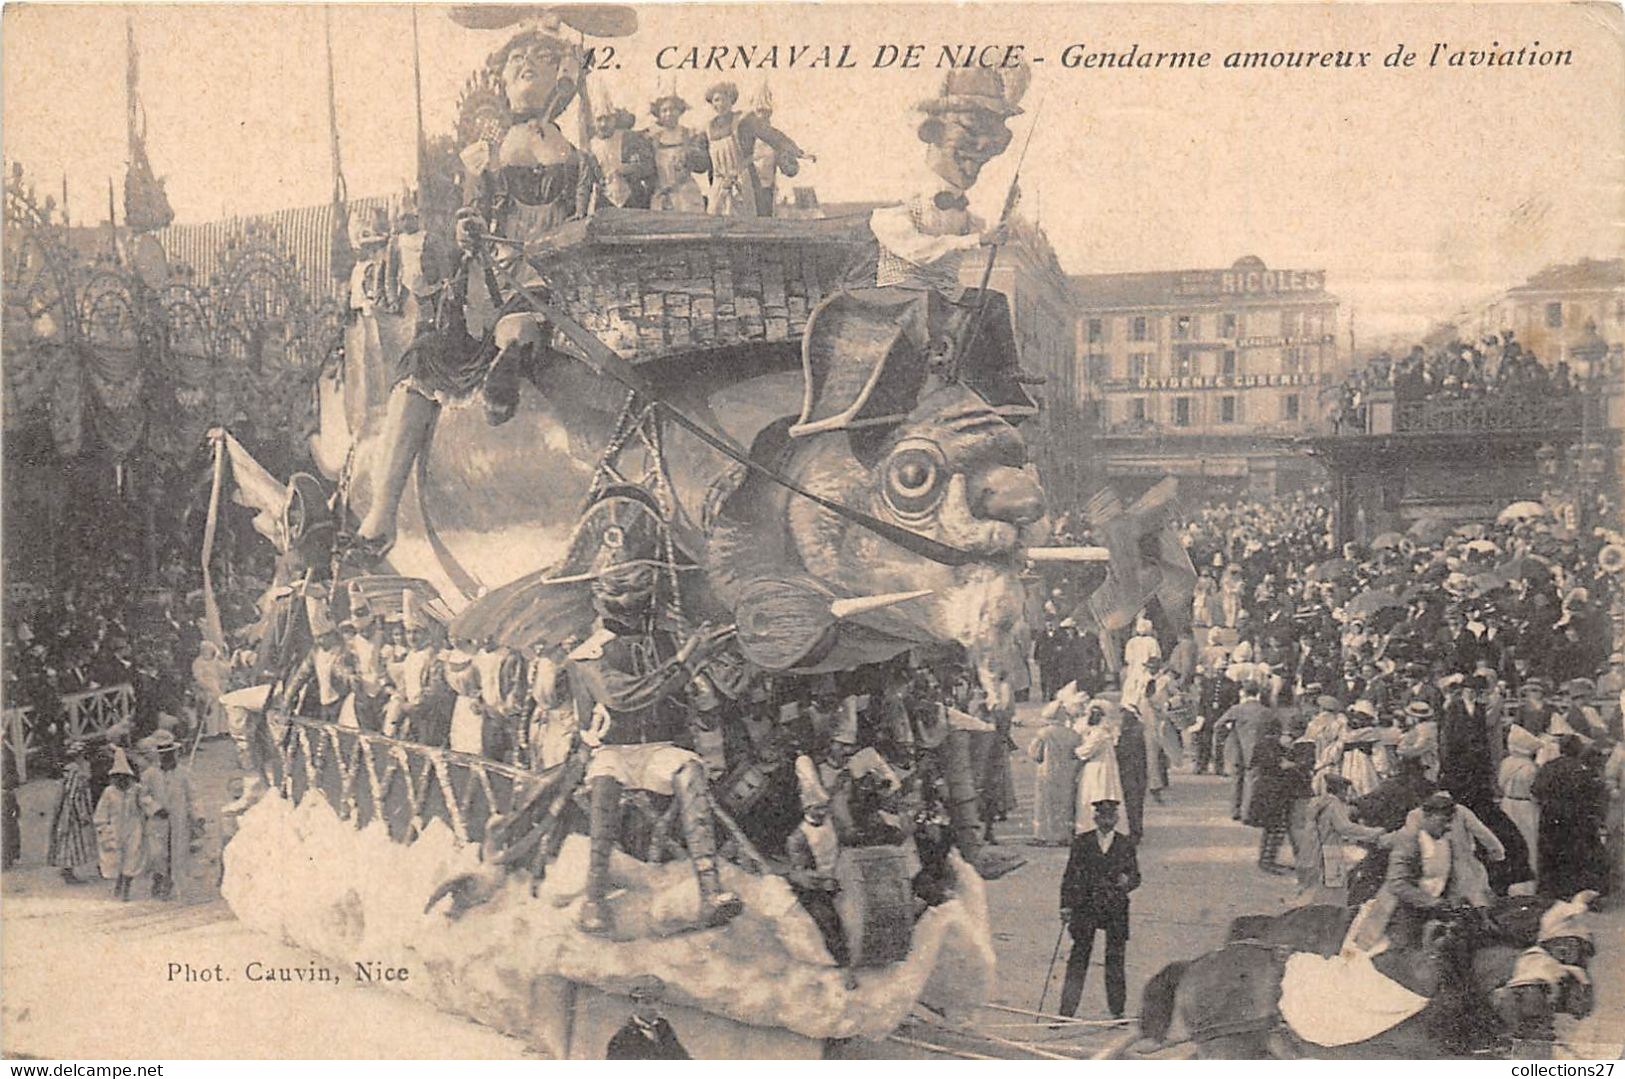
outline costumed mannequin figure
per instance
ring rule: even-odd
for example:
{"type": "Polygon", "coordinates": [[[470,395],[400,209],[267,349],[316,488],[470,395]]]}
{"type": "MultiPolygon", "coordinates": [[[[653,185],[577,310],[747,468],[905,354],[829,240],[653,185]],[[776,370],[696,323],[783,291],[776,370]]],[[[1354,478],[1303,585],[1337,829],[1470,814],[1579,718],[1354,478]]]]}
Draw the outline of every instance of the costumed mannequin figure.
{"type": "Polygon", "coordinates": [[[681,115],[690,107],[675,91],[654,99],[649,109],[656,123],[649,135],[654,147],[656,174],[655,189],[650,205],[655,211],[705,213],[705,197],[694,177],[696,173],[705,173],[709,168],[709,158],[696,133],[681,123],[681,115]]]}
{"type": "Polygon", "coordinates": [[[704,762],[697,754],[676,744],[687,732],[687,717],[680,696],[698,674],[694,667],[722,644],[731,630],[702,629],[678,647],[669,632],[656,627],[658,570],[648,559],[625,559],[619,531],[608,532],[591,592],[598,617],[593,634],[570,654],[568,666],[580,713],[595,716],[586,740],[595,743],[585,776],[590,790],[591,851],[586,895],[577,925],[588,933],[607,934],[614,928],[608,903],[610,862],[615,843],[622,790],[628,788],[676,797],[684,841],[699,883],[703,926],[722,926],[740,913],[743,901],[721,887],[711,815],[711,800],[704,762]]]}
{"type": "MultiPolygon", "coordinates": [[[[492,282],[479,272],[472,257],[486,232],[522,246],[543,239],[552,229],[585,212],[592,174],[590,160],[565,137],[555,122],[580,92],[583,57],[580,47],[545,28],[523,31],[490,57],[484,70],[464,96],[458,135],[467,141],[460,155],[466,177],[465,205],[458,213],[453,231],[464,261],[436,298],[434,321],[403,353],[371,469],[371,501],[357,537],[367,550],[382,552],[394,539],[398,505],[418,456],[425,450],[440,406],[481,391],[491,423],[506,422],[518,407],[518,379],[528,365],[553,358],[550,329],[537,315],[499,311],[510,297],[493,294],[492,282]],[[481,337],[490,326],[495,353],[481,346],[481,337]]],[[[527,289],[542,284],[522,258],[508,268],[527,289]]],[[[517,249],[505,246],[492,256],[512,258],[517,249]]]]}
{"type": "Polygon", "coordinates": [[[341,643],[338,627],[333,621],[322,598],[306,597],[307,618],[315,645],[286,682],[282,703],[284,712],[309,716],[331,722],[338,719],[342,707],[356,681],[349,654],[341,643]]]}
{"type": "Polygon", "coordinates": [[[592,153],[595,170],[593,182],[598,206],[607,205],[619,208],[649,209],[657,173],[653,143],[644,133],[634,130],[635,118],[628,110],[616,107],[601,89],[601,102],[595,114],[592,153]]]}
{"type": "Polygon", "coordinates": [[[706,101],[716,111],[705,130],[705,144],[711,165],[711,181],[706,212],[714,216],[763,217],[759,210],[759,194],[762,184],[755,165],[755,153],[758,142],[765,142],[776,151],[776,165],[779,170],[792,175],[805,152],[796,143],[756,114],[735,111],[740,92],[734,83],[721,81],[706,91],[706,101]]]}
{"type": "MultiPolygon", "coordinates": [[[[764,138],[758,141],[754,150],[752,163],[756,174],[756,194],[757,216],[770,218],[775,212],[778,176],[795,177],[799,171],[801,158],[816,162],[815,155],[804,153],[798,157],[781,155],[776,145],[764,138]]],[[[752,97],[749,112],[762,125],[770,130],[774,108],[773,96],[770,87],[764,82],[752,97]]]]}
{"type": "MultiPolygon", "coordinates": [[[[386,694],[389,685],[381,621],[358,589],[352,586],[349,592],[350,613],[342,628],[347,630],[347,644],[354,689],[347,712],[358,728],[377,732],[381,726],[386,694]]],[[[341,711],[341,722],[346,718],[341,711]]]]}
{"type": "Polygon", "coordinates": [[[899,206],[882,208],[872,213],[869,226],[881,245],[875,284],[937,289],[953,299],[961,293],[960,272],[966,256],[1006,238],[1002,228],[987,229],[983,221],[969,212],[967,196],[985,164],[1008,148],[1012,136],[1006,121],[1021,112],[1018,103],[1031,76],[1024,67],[1005,71],[987,69],[955,70],[947,76],[937,97],[922,102],[916,107],[924,116],[917,135],[927,146],[926,171],[916,193],[899,206]]]}
{"type": "Polygon", "coordinates": [[[429,621],[420,606],[415,593],[408,591],[403,594],[402,622],[407,638],[407,652],[401,664],[401,672],[384,712],[383,730],[386,735],[434,746],[446,745],[449,735],[449,705],[440,649],[436,646],[429,621]]]}
{"type": "Polygon", "coordinates": [[[538,644],[527,671],[528,692],[532,703],[531,717],[527,733],[528,758],[531,769],[544,770],[562,763],[569,757],[579,738],[579,722],[563,657],[579,642],[570,639],[557,651],[544,643],[538,644]]]}

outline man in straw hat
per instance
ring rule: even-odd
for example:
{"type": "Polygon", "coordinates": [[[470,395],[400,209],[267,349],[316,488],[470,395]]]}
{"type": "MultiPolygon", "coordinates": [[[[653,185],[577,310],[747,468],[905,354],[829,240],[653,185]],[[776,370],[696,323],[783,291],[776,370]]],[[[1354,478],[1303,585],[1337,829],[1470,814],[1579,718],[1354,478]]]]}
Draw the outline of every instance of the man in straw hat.
{"type": "Polygon", "coordinates": [[[148,852],[153,873],[152,896],[159,899],[173,899],[176,881],[184,878],[189,871],[194,810],[194,801],[189,772],[179,766],[181,744],[168,730],[159,730],[138,743],[138,748],[157,759],[157,766],[146,768],[141,785],[141,803],[147,815],[148,852]]]}
{"type": "Polygon", "coordinates": [[[113,747],[114,760],[109,772],[111,784],[103,793],[96,807],[94,818],[100,850],[100,868],[103,877],[114,879],[113,897],[128,901],[131,881],[145,871],[147,861],[145,840],[146,816],[141,803],[142,792],[123,748],[113,747]]]}
{"type": "Polygon", "coordinates": [[[607,900],[611,886],[609,868],[615,843],[623,787],[676,797],[683,837],[699,883],[702,925],[723,926],[742,910],[742,900],[721,887],[712,821],[712,804],[704,763],[697,754],[675,743],[687,735],[687,716],[680,699],[706,658],[722,646],[732,629],[702,629],[677,648],[670,633],[656,627],[656,592],[661,580],[659,567],[648,558],[631,557],[621,528],[607,529],[590,591],[598,618],[594,633],[569,655],[569,669],[580,712],[596,717],[587,741],[595,742],[586,777],[590,790],[591,855],[585,899],[577,923],[585,932],[607,934],[614,928],[607,900]]]}
{"type": "Polygon", "coordinates": [[[669,1022],[660,1014],[659,1007],[665,993],[665,983],[655,975],[642,975],[633,982],[628,993],[634,1009],[627,1021],[614,1035],[607,1046],[606,1059],[617,1060],[649,1059],[680,1060],[691,1059],[669,1022]]]}

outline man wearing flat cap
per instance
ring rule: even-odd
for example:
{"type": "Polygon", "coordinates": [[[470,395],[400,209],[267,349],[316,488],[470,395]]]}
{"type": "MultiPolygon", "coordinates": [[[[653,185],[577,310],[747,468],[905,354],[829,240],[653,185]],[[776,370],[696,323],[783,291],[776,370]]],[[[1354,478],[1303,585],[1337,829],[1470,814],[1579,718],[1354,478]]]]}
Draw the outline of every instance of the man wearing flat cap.
{"type": "Polygon", "coordinates": [[[1073,939],[1062,990],[1060,1014],[1070,1016],[1077,1014],[1097,929],[1105,932],[1105,979],[1108,1008],[1115,1019],[1123,1017],[1126,1000],[1126,946],[1129,935],[1129,895],[1141,882],[1134,841],[1117,831],[1119,803],[1109,798],[1093,802],[1095,829],[1075,835],[1061,885],[1061,917],[1073,939]]]}
{"type": "Polygon", "coordinates": [[[660,1015],[659,1006],[665,991],[664,981],[653,975],[644,975],[635,980],[629,990],[633,1010],[627,1021],[609,1041],[606,1052],[606,1060],[690,1060],[690,1056],[679,1040],[669,1021],[660,1015]]]}

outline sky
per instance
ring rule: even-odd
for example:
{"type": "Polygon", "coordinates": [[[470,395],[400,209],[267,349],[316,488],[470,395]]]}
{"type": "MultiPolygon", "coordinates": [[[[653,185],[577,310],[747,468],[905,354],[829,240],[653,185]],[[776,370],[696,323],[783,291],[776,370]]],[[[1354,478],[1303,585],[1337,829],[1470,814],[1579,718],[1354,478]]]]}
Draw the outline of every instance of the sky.
{"type": "MultiPolygon", "coordinates": [[[[1012,150],[985,170],[972,209],[996,217],[1028,125],[1036,125],[1021,177],[1022,213],[1039,217],[1069,273],[1223,267],[1250,253],[1276,268],[1322,269],[1363,335],[1413,332],[1554,262],[1625,251],[1625,47],[1619,10],[1603,4],[894,4],[750,5],[640,5],[638,34],[615,41],[617,69],[593,76],[618,101],[645,117],[648,100],[673,82],[701,122],[703,90],[718,73],[659,70],[658,57],[716,45],[849,45],[856,68],[729,72],[747,95],[768,79],[781,128],[819,157],[802,175],[825,202],[888,199],[906,194],[922,162],[913,103],[934,94],[942,73],[932,68],[942,44],[1021,45],[1037,63],[1012,150]],[[1213,58],[1202,71],[1065,68],[1065,47],[1118,51],[1207,50],[1213,58]],[[1571,51],[1568,67],[1429,68],[1431,52],[1533,45],[1571,51]],[[1369,51],[1368,68],[1239,70],[1221,66],[1229,51],[1328,51],[1369,51]],[[878,47],[923,44],[920,70],[874,69],[878,47]],[[1402,43],[1419,55],[1411,68],[1386,68],[1382,59],[1402,43]]],[[[1,33],[4,156],[53,193],[66,175],[75,221],[105,219],[107,180],[124,174],[124,16],[133,13],[150,156],[181,222],[325,202],[331,192],[323,34],[331,22],[342,160],[352,196],[397,192],[413,172],[412,9],[394,6],[76,6],[6,5],[1,33]]],[[[458,27],[441,7],[419,7],[425,125],[431,135],[451,130],[460,86],[508,33],[458,27]]]]}

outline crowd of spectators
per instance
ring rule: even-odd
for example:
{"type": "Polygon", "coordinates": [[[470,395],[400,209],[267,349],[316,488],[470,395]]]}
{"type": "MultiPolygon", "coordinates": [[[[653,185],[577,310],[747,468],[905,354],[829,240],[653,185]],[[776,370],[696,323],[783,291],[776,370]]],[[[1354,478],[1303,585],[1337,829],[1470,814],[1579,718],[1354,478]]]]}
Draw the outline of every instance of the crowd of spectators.
{"type": "MultiPolygon", "coordinates": [[[[1443,789],[1500,835],[1513,855],[1490,871],[1499,889],[1539,878],[1541,893],[1566,898],[1583,887],[1608,892],[1621,856],[1625,755],[1621,729],[1625,657],[1615,646],[1622,607],[1621,579],[1597,564],[1600,549],[1622,537],[1607,530],[1581,536],[1547,519],[1430,527],[1334,549],[1325,508],[1307,497],[1265,504],[1241,504],[1202,511],[1185,530],[1201,576],[1193,601],[1194,649],[1169,660],[1195,689],[1197,723],[1190,735],[1197,771],[1239,769],[1234,811],[1281,842],[1292,803],[1326,793],[1326,775],[1345,781],[1356,819],[1393,829],[1428,791],[1443,789]],[[1269,794],[1231,711],[1249,689],[1278,716],[1286,760],[1300,747],[1302,792],[1269,794]]],[[[1274,853],[1266,841],[1260,865],[1272,870],[1274,853]]]]}
{"type": "Polygon", "coordinates": [[[1365,410],[1374,391],[1391,389],[1397,404],[1431,400],[1475,400],[1490,397],[1544,398],[1569,396],[1579,388],[1567,362],[1560,360],[1550,367],[1516,340],[1511,330],[1474,344],[1454,338],[1430,350],[1419,343],[1398,358],[1384,350],[1344,381],[1333,417],[1335,430],[1342,432],[1363,430],[1365,423],[1365,410]]]}

